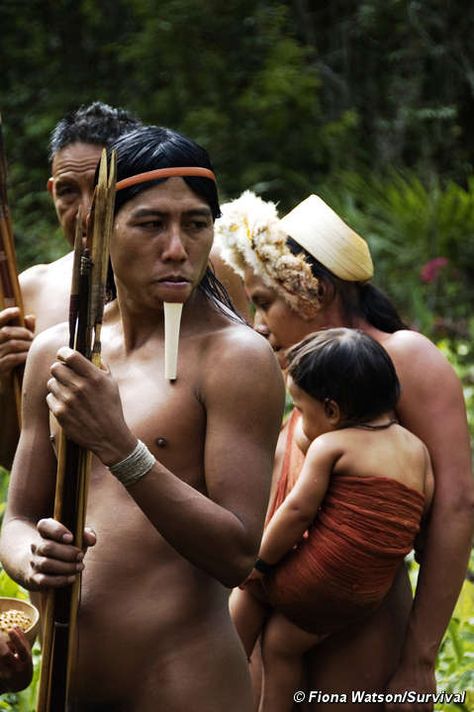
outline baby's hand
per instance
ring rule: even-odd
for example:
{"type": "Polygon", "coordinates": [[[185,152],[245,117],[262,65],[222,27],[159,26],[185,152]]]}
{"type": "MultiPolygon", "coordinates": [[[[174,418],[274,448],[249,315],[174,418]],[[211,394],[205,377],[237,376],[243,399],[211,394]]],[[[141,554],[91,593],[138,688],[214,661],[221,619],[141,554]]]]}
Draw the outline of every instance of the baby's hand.
{"type": "Polygon", "coordinates": [[[15,692],[25,689],[30,684],[33,673],[33,668],[31,650],[28,642],[23,632],[18,626],[8,632],[8,638],[4,634],[0,638],[0,692],[4,692],[8,691],[15,692]]]}

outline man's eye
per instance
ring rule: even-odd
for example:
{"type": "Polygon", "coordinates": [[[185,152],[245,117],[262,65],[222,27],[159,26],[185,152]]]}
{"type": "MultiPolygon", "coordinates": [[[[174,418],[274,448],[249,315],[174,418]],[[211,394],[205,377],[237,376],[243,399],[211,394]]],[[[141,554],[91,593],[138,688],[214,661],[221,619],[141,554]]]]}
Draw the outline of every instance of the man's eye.
{"type": "Polygon", "coordinates": [[[66,198],[75,196],[78,192],[74,186],[68,185],[60,185],[56,187],[55,192],[57,197],[66,198]]]}
{"type": "Polygon", "coordinates": [[[203,220],[192,220],[186,224],[186,228],[191,230],[198,231],[206,229],[208,225],[207,221],[203,220]]]}
{"type": "Polygon", "coordinates": [[[157,230],[162,228],[163,224],[163,222],[159,220],[149,220],[138,223],[138,227],[145,228],[143,229],[157,230]]]}

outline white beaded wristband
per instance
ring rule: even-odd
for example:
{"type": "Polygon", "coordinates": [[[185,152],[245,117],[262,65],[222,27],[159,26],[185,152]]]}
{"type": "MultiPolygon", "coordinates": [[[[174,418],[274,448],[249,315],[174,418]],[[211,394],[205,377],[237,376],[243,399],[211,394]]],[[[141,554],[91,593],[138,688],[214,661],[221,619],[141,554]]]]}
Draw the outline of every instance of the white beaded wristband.
{"type": "Polygon", "coordinates": [[[149,472],[156,463],[156,459],[143,442],[139,439],[135,448],[126,458],[119,462],[109,466],[110,472],[127,488],[139,480],[149,472]]]}

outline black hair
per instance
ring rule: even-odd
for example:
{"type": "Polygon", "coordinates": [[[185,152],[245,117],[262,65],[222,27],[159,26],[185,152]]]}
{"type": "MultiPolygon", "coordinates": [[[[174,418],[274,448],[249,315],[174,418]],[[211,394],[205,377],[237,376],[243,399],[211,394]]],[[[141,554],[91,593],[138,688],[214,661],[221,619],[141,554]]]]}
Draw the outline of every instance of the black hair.
{"type": "MultiPolygon", "coordinates": [[[[213,170],[207,151],[192,140],[172,129],[155,126],[143,126],[117,139],[109,148],[116,151],[117,157],[117,181],[142,173],[162,168],[191,166],[201,167],[213,170]]],[[[187,176],[182,178],[188,185],[192,191],[204,199],[211,209],[213,220],[220,216],[220,212],[217,188],[215,183],[212,179],[192,176],[187,176]]],[[[143,191],[162,182],[167,179],[156,179],[137,184],[119,191],[116,196],[115,213],[127,202],[143,191]]]]}
{"type": "Polygon", "coordinates": [[[399,330],[409,328],[403,321],[393,304],[384,292],[369,282],[354,282],[341,279],[335,275],[290,237],[287,237],[287,244],[290,251],[296,255],[302,254],[306,262],[310,265],[313,275],[324,283],[327,291],[326,295],[328,299],[334,298],[336,294],[340,295],[344,315],[349,325],[352,325],[355,318],[362,318],[376,328],[388,333],[393,333],[399,330]]]}
{"type": "Polygon", "coordinates": [[[337,328],[320,331],[307,337],[288,352],[289,367],[288,372],[296,385],[312,397],[323,403],[327,399],[335,401],[341,410],[344,426],[369,421],[387,412],[394,410],[400,395],[400,384],[392,361],[386,350],[368,334],[356,329],[337,328]]]}
{"type": "Polygon", "coordinates": [[[82,105],[59,121],[51,133],[49,145],[49,159],[52,160],[55,154],[60,150],[71,144],[79,142],[101,146],[107,146],[123,134],[136,128],[141,125],[140,120],[123,108],[115,108],[98,100],[88,105],[82,105]]]}
{"type": "MultiPolygon", "coordinates": [[[[108,148],[109,152],[115,150],[117,158],[117,182],[131,176],[162,168],[196,166],[214,171],[207,151],[192,140],[172,129],[155,126],[142,126],[120,137],[108,148]]],[[[243,322],[237,312],[225,288],[215,275],[209,265],[198,288],[218,310],[243,322]]],[[[192,191],[201,197],[209,206],[214,220],[220,216],[218,193],[215,181],[209,178],[183,175],[183,179],[192,191]]],[[[162,178],[143,182],[120,190],[116,193],[115,206],[115,215],[119,212],[123,205],[143,191],[166,180],[162,178]]],[[[109,265],[108,288],[112,295],[116,295],[112,272],[109,265]]]]}

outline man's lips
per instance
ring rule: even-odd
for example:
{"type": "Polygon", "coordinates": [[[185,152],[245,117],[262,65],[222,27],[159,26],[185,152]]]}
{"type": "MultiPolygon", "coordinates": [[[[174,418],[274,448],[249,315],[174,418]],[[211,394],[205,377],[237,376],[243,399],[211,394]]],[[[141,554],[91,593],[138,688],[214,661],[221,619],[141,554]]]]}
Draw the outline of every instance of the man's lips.
{"type": "Polygon", "coordinates": [[[189,284],[191,281],[183,276],[177,275],[168,275],[155,280],[161,284],[174,284],[176,285],[189,284]]]}

